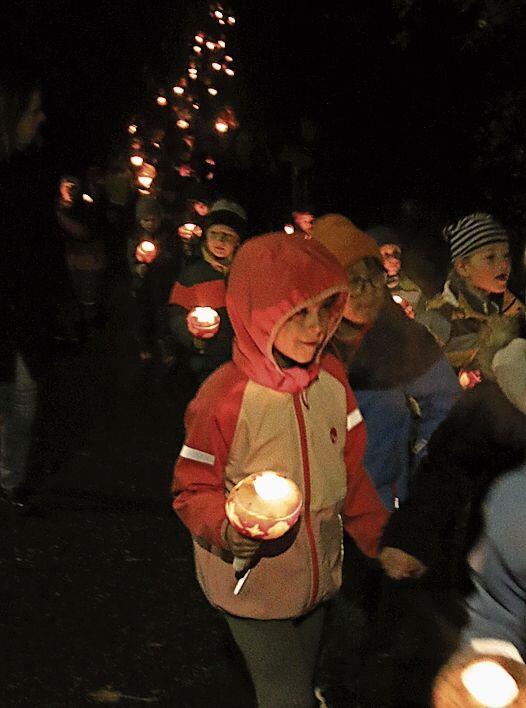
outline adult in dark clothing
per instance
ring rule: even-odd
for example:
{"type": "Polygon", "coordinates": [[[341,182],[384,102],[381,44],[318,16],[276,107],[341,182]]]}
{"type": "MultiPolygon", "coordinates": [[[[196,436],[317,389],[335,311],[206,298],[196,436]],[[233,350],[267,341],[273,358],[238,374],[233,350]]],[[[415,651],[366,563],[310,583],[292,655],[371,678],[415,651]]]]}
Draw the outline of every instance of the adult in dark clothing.
{"type": "Polygon", "coordinates": [[[407,317],[390,296],[386,286],[379,248],[373,238],[361,231],[342,215],[325,215],[315,222],[312,235],[329,249],[345,267],[349,276],[350,294],[341,323],[333,339],[333,344],[346,366],[349,381],[368,429],[368,443],[364,461],[382,501],[390,511],[406,496],[411,470],[423,455],[428,440],[460,395],[460,388],[453,371],[440,349],[426,329],[407,317]]]}
{"type": "Polygon", "coordinates": [[[453,567],[460,581],[465,577],[463,564],[467,552],[479,533],[482,503],[491,484],[498,478],[524,464],[526,460],[526,417],[495,379],[493,364],[503,349],[500,333],[488,339],[487,352],[477,362],[483,374],[483,381],[473,389],[466,391],[433,435],[428,445],[427,455],[412,482],[408,499],[392,516],[384,532],[382,543],[384,547],[381,558],[385,571],[393,578],[419,576],[428,567],[453,567]],[[458,539],[452,540],[452,528],[457,528],[458,539]],[[417,566],[415,559],[425,566],[417,566]]]}
{"type": "Polygon", "coordinates": [[[0,328],[0,415],[2,421],[0,459],[0,484],[5,498],[20,509],[26,504],[27,463],[36,408],[38,380],[44,375],[51,353],[51,329],[53,322],[53,291],[48,281],[55,266],[53,249],[54,237],[53,199],[54,179],[47,179],[46,165],[38,149],[39,127],[45,118],[41,104],[41,92],[37,82],[18,76],[4,76],[0,83],[0,211],[2,218],[0,233],[0,328]]]}

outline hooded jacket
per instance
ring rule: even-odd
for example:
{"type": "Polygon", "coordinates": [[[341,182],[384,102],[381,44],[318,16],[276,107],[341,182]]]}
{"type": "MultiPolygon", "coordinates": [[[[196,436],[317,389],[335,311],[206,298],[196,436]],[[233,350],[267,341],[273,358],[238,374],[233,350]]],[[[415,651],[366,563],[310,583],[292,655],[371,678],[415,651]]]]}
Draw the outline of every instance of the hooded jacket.
{"type": "Polygon", "coordinates": [[[173,486],[173,507],[193,535],[198,580],[207,598],[215,606],[233,615],[258,619],[281,619],[301,616],[337,592],[341,582],[342,544],[342,524],[369,557],[377,554],[377,539],[388,516],[361,464],[366,442],[365,427],[340,362],[331,355],[323,355],[323,348],[339,323],[347,290],[346,274],[326,249],[315,241],[298,241],[280,233],[254,238],[239,249],[231,270],[227,294],[227,307],[235,332],[233,359],[207,379],[186,412],[186,439],[175,467],[173,486]],[[235,484],[249,474],[267,469],[280,470],[298,484],[303,496],[303,510],[296,526],[279,540],[263,542],[258,559],[238,596],[233,593],[236,582],[226,538],[225,497],[235,484]],[[309,304],[339,293],[332,310],[326,339],[311,364],[281,369],[274,358],[273,344],[280,327],[294,314],[309,304]]]}

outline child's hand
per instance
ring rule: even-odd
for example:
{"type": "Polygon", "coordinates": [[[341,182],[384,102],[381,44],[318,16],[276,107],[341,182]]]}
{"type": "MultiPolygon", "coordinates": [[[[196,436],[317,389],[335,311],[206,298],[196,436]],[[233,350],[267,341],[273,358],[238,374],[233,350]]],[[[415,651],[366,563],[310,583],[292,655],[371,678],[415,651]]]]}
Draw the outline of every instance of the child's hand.
{"type": "Polygon", "coordinates": [[[428,567],[415,557],[407,553],[400,549],[386,546],[380,553],[379,560],[385,573],[391,578],[397,580],[408,578],[420,578],[426,571],[428,567]]]}
{"type": "Polygon", "coordinates": [[[247,559],[251,559],[257,552],[261,544],[261,541],[249,538],[242,535],[230,524],[228,524],[225,534],[226,540],[233,555],[238,558],[247,559]]]}

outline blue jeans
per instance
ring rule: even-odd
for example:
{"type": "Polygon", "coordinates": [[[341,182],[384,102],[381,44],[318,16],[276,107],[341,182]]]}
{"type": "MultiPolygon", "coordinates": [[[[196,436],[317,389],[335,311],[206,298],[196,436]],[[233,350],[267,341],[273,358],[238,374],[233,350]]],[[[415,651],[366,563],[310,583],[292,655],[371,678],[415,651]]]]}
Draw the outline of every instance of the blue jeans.
{"type": "Polygon", "coordinates": [[[32,378],[21,356],[17,353],[15,381],[11,382],[0,382],[0,486],[7,491],[11,491],[21,486],[25,481],[27,473],[27,461],[32,440],[32,431],[37,405],[37,384],[32,378]]]}

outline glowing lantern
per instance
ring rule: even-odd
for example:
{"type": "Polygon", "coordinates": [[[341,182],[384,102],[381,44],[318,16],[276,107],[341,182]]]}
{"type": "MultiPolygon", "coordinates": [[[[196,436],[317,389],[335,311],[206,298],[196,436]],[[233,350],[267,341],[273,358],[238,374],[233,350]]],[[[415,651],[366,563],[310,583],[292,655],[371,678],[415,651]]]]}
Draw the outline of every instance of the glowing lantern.
{"type": "Polygon", "coordinates": [[[94,202],[93,198],[88,194],[87,193],[83,193],[82,196],[83,201],[90,204],[94,202]]]}
{"type": "Polygon", "coordinates": [[[194,237],[199,238],[202,234],[202,229],[194,223],[186,223],[178,227],[178,233],[182,240],[188,242],[194,237]]]}
{"type": "Polygon", "coordinates": [[[452,659],[438,674],[433,690],[433,708],[452,708],[459,705],[465,708],[474,708],[484,706],[488,708],[503,708],[526,705],[526,667],[522,663],[507,656],[495,655],[483,655],[471,653],[454,655],[452,659]]]}
{"type": "Polygon", "coordinates": [[[176,124],[180,129],[186,129],[190,126],[189,122],[184,119],[179,119],[176,124]]]}
{"type": "Polygon", "coordinates": [[[208,93],[213,96],[216,96],[218,92],[216,88],[211,87],[209,88],[208,89],[208,93]]]}
{"type": "Polygon", "coordinates": [[[142,263],[150,263],[156,258],[157,254],[157,246],[152,241],[146,240],[142,240],[138,245],[135,252],[135,256],[138,261],[142,263]]]}
{"type": "Polygon", "coordinates": [[[205,160],[206,163],[210,165],[215,166],[216,162],[215,161],[212,157],[207,157],[205,160]]]}
{"type": "Polygon", "coordinates": [[[223,134],[227,132],[228,132],[229,128],[228,124],[222,119],[218,119],[215,123],[215,128],[217,132],[223,134]]]}
{"type": "Polygon", "coordinates": [[[295,234],[294,233],[295,230],[293,225],[291,224],[286,224],[284,227],[284,231],[289,235],[295,234]]]}
{"type": "MultiPolygon", "coordinates": [[[[301,493],[296,483],[282,474],[272,471],[265,471],[247,476],[235,485],[228,495],[225,507],[226,515],[230,523],[241,535],[258,540],[274,540],[286,534],[298,521],[303,503],[301,493]]],[[[233,564],[234,569],[239,580],[234,590],[235,596],[239,593],[250,571],[250,561],[235,556],[233,564]]]]}
{"type": "Polygon", "coordinates": [[[166,106],[167,104],[167,100],[165,96],[159,95],[156,100],[158,105],[161,106],[166,106]]]}
{"type": "Polygon", "coordinates": [[[225,21],[223,19],[219,19],[219,24],[221,25],[225,25],[225,21]]]}
{"type": "Polygon", "coordinates": [[[477,384],[481,382],[482,378],[479,370],[471,370],[461,369],[458,374],[458,378],[460,386],[465,390],[474,388],[477,384]]]}
{"type": "Polygon", "coordinates": [[[199,110],[200,108],[199,104],[195,103],[193,103],[192,106],[195,110],[199,110]]]}
{"type": "Polygon", "coordinates": [[[230,15],[227,19],[228,24],[232,25],[236,24],[234,23],[236,22],[235,17],[231,16],[230,15]]]}
{"type": "Polygon", "coordinates": [[[234,70],[233,70],[230,68],[226,68],[225,71],[226,74],[230,76],[234,76],[234,70]]]}
{"type": "Polygon", "coordinates": [[[232,62],[233,60],[233,58],[229,55],[225,55],[224,59],[228,62],[232,62]]]}
{"type": "Polygon", "coordinates": [[[143,164],[144,160],[142,156],[138,155],[132,155],[130,158],[130,163],[135,167],[141,167],[143,164]]]}
{"type": "Polygon", "coordinates": [[[224,49],[226,45],[224,40],[218,40],[217,45],[218,43],[218,46],[224,49]]]}
{"type": "Polygon", "coordinates": [[[204,39],[202,35],[196,35],[194,38],[197,43],[202,44],[204,41],[204,39]]]}
{"type": "Polygon", "coordinates": [[[220,324],[220,316],[212,307],[196,307],[189,312],[186,319],[189,332],[193,335],[195,347],[202,352],[206,343],[203,341],[212,338],[217,334],[220,324]]]}
{"type": "Polygon", "coordinates": [[[221,64],[217,62],[213,62],[211,65],[212,68],[216,71],[218,71],[222,69],[221,64]]]}
{"type": "Polygon", "coordinates": [[[217,19],[221,19],[223,18],[223,14],[220,10],[216,10],[214,13],[214,15],[217,19]]]}
{"type": "Polygon", "coordinates": [[[194,45],[193,48],[194,52],[197,52],[195,53],[200,54],[202,52],[202,48],[198,45],[194,45]]]}
{"type": "Polygon", "coordinates": [[[210,50],[214,50],[216,46],[214,42],[210,41],[207,41],[206,43],[206,47],[210,50]]]}
{"type": "Polygon", "coordinates": [[[128,133],[132,135],[136,133],[137,131],[137,125],[133,124],[130,124],[128,127],[128,133]]]}
{"type": "Polygon", "coordinates": [[[157,173],[155,167],[152,165],[144,162],[137,174],[137,181],[140,186],[147,190],[149,190],[155,177],[157,173]]]}
{"type": "Polygon", "coordinates": [[[415,313],[413,308],[410,302],[406,299],[399,295],[395,294],[392,297],[393,301],[397,304],[403,309],[405,314],[411,319],[415,319],[415,313]]]}

